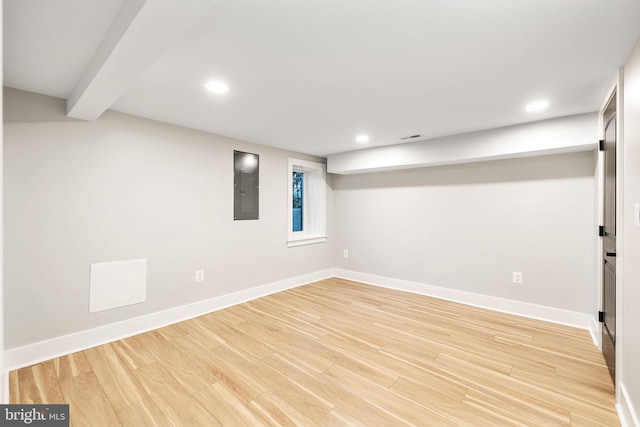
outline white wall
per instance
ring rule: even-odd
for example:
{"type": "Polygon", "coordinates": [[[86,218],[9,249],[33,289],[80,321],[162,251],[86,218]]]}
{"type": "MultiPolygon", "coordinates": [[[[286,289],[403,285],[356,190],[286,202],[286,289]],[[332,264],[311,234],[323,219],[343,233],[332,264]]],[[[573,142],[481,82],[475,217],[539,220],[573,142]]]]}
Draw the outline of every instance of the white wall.
{"type": "MultiPolygon", "coordinates": [[[[359,175],[334,176],[334,197],[337,215],[335,234],[340,255],[336,260],[337,267],[387,277],[493,296],[593,315],[596,311],[594,271],[594,177],[597,155],[593,151],[547,156],[359,175]],[[512,285],[513,271],[524,273],[523,285],[512,285]],[[349,249],[349,258],[342,258],[342,249],[349,249]]],[[[597,130],[594,122],[593,137],[597,130]]]]}
{"type": "Polygon", "coordinates": [[[623,234],[622,263],[624,267],[622,286],[622,320],[621,324],[622,330],[618,332],[617,350],[619,354],[618,378],[620,393],[618,399],[625,411],[634,420],[636,426],[640,426],[640,261],[640,230],[634,226],[633,208],[636,203],[640,203],[640,40],[624,68],[624,121],[623,125],[624,153],[623,181],[624,185],[623,204],[623,234]]]}
{"type": "MultiPolygon", "coordinates": [[[[4,245],[3,235],[4,231],[3,222],[3,147],[3,125],[0,125],[0,403],[4,403],[8,401],[8,397],[5,387],[7,376],[5,371],[4,352],[5,347],[4,342],[4,331],[5,327],[4,314],[4,287],[3,282],[4,276],[3,267],[4,257],[3,253],[4,245]]],[[[2,19],[0,19],[0,45],[2,45],[2,19]]],[[[0,57],[0,78],[2,75],[2,57],[0,57]]],[[[3,116],[3,106],[0,102],[0,116],[3,116]]],[[[0,18],[2,18],[2,5],[0,5],[0,18]]],[[[0,97],[4,97],[1,93],[0,97]]]]}
{"type": "MultiPolygon", "coordinates": [[[[63,100],[5,88],[5,287],[6,345],[8,349],[107,324],[332,267],[330,243],[287,249],[287,159],[290,155],[313,160],[318,159],[109,111],[93,123],[67,119],[63,100]],[[143,303],[89,315],[89,267],[90,263],[148,257],[147,300],[143,303]],[[233,149],[260,154],[260,221],[233,221],[233,149]],[[206,280],[203,284],[194,284],[194,272],[204,268],[206,280]]],[[[331,210],[332,196],[330,190],[326,197],[331,210]]]]}

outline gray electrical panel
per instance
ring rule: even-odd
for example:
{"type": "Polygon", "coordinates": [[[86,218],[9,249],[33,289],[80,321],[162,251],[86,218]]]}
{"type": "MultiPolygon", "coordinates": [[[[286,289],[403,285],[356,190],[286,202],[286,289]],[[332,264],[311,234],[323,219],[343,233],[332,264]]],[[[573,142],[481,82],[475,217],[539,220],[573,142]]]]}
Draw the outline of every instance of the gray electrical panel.
{"type": "Polygon", "coordinates": [[[255,220],[259,219],[259,156],[256,154],[248,153],[234,150],[234,220],[255,220]]]}

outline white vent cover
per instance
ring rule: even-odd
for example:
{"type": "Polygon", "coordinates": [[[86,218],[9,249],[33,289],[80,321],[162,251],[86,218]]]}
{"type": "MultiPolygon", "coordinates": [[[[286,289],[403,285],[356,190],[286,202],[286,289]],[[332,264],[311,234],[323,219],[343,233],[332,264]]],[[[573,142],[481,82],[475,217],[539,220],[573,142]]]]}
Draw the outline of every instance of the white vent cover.
{"type": "Polygon", "coordinates": [[[90,281],[90,307],[89,312],[92,313],[138,303],[146,301],[146,259],[133,259],[111,262],[95,263],[91,264],[90,281]]]}

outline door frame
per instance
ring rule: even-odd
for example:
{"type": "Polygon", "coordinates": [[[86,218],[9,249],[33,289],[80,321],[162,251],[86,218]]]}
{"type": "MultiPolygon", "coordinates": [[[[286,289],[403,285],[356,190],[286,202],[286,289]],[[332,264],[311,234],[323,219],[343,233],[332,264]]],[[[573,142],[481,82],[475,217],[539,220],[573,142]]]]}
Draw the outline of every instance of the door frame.
{"type": "MultiPolygon", "coordinates": [[[[604,139],[604,113],[613,95],[617,94],[616,105],[617,124],[616,135],[616,230],[624,230],[623,176],[624,166],[623,156],[624,148],[623,131],[624,117],[623,104],[624,100],[623,81],[623,69],[619,68],[617,73],[598,112],[598,139],[604,139]]],[[[596,243],[595,257],[596,256],[595,269],[597,288],[596,303],[596,313],[603,310],[603,248],[602,238],[597,235],[597,227],[603,224],[604,216],[604,153],[597,150],[596,173],[596,222],[594,232],[596,243]]],[[[616,349],[619,349],[624,338],[622,334],[622,325],[624,320],[621,312],[623,296],[624,265],[623,258],[624,236],[622,232],[617,232],[616,238],[616,349]]],[[[616,395],[618,401],[621,373],[623,368],[622,357],[622,352],[616,351],[615,371],[616,395]]],[[[597,325],[594,339],[599,349],[602,350],[602,323],[596,321],[597,325]]]]}

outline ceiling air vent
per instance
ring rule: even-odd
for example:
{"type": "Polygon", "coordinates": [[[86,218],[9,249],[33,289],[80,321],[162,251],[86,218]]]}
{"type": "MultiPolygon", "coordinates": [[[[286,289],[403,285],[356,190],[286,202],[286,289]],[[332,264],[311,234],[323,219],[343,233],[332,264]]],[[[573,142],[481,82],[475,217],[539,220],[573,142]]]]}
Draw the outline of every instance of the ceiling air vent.
{"type": "Polygon", "coordinates": [[[413,135],[400,138],[401,140],[405,141],[414,139],[419,138],[422,136],[418,134],[414,135],[413,135]]]}

